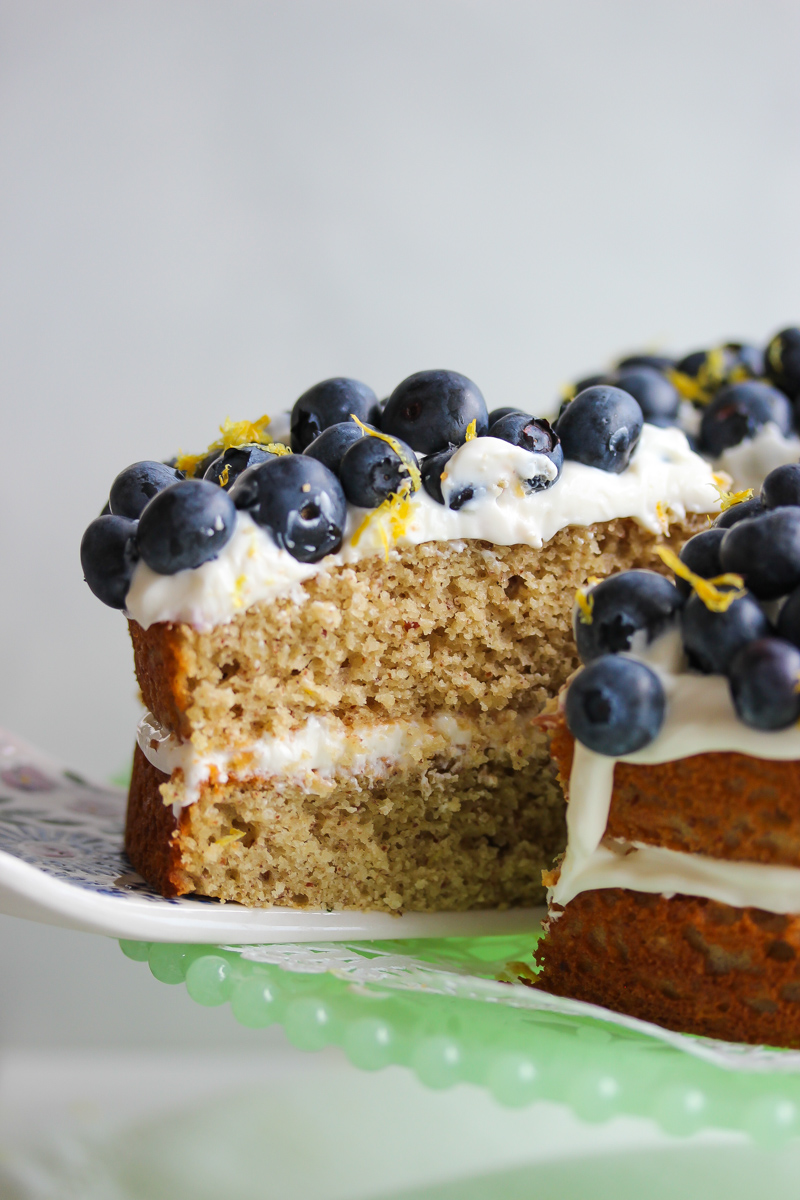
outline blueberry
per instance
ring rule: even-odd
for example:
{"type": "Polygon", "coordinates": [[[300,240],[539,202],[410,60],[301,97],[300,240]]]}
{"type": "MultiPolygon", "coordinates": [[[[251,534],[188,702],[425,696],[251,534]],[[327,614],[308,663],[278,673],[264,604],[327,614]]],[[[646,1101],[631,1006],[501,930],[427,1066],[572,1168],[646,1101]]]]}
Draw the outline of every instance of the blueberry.
{"type": "Polygon", "coordinates": [[[109,510],[112,514],[138,520],[147,504],[156,494],[184,478],[183,472],[161,462],[146,460],[131,465],[117,475],[111,487],[109,498],[109,510]]]}
{"type": "Polygon", "coordinates": [[[336,377],[318,383],[301,395],[293,406],[291,420],[291,449],[296,453],[302,453],[322,431],[332,425],[346,421],[353,415],[366,422],[378,400],[373,390],[366,385],[355,380],[341,377],[336,377]]]}
{"type": "Polygon", "coordinates": [[[753,596],[746,594],[734,600],[724,612],[715,612],[708,608],[697,594],[693,594],[686,602],[681,615],[681,628],[684,647],[693,666],[707,674],[725,674],[734,655],[751,640],[768,636],[771,632],[771,626],[766,616],[753,596]]]}
{"type": "Polygon", "coordinates": [[[448,462],[458,447],[449,444],[446,449],[425,457],[420,467],[422,484],[427,494],[440,504],[445,504],[441,486],[441,476],[448,462]]]}
{"type": "Polygon", "coordinates": [[[360,507],[375,508],[391,495],[396,494],[404,483],[414,485],[412,471],[418,467],[416,457],[410,447],[397,438],[392,438],[394,446],[382,438],[374,436],[368,436],[360,439],[350,446],[342,458],[340,474],[346,497],[349,502],[360,507]]]}
{"type": "Polygon", "coordinates": [[[732,505],[718,516],[713,523],[713,528],[729,528],[743,520],[763,514],[764,508],[760,498],[753,498],[744,500],[732,505]]]}
{"type": "Polygon", "coordinates": [[[488,415],[488,428],[490,429],[495,422],[506,416],[513,414],[521,414],[526,415],[522,409],[515,407],[503,407],[492,410],[488,415]]]}
{"type": "Polygon", "coordinates": [[[675,387],[663,373],[650,367],[641,366],[628,368],[620,371],[615,380],[616,386],[627,392],[637,400],[642,410],[644,420],[651,423],[658,420],[673,424],[677,417],[680,400],[680,395],[675,387]]]}
{"type": "Polygon", "coordinates": [[[631,650],[633,635],[642,631],[648,644],[665,629],[683,602],[675,585],[665,577],[653,571],[636,569],[613,575],[591,588],[583,603],[575,604],[573,623],[578,652],[584,663],[589,663],[603,655],[631,650]]]}
{"type": "Polygon", "coordinates": [[[213,460],[203,475],[203,479],[229,490],[238,477],[249,467],[266,460],[272,456],[269,451],[256,444],[247,444],[239,447],[233,447],[226,450],[213,460]]]}
{"type": "Polygon", "coordinates": [[[347,511],[345,496],[337,477],[320,462],[303,454],[278,457],[250,468],[237,481],[230,495],[237,508],[247,511],[255,522],[268,530],[276,543],[301,562],[314,562],[339,549],[343,536],[347,511]]]}
{"type": "Polygon", "coordinates": [[[377,401],[371,406],[366,423],[380,430],[383,410],[387,402],[388,397],[381,400],[377,401]]]}
{"type": "Polygon", "coordinates": [[[724,345],[723,349],[727,356],[727,379],[731,382],[737,382],[747,379],[759,379],[765,374],[765,360],[763,351],[758,347],[748,343],[730,342],[724,345]]]}
{"type": "Polygon", "coordinates": [[[800,582],[800,507],[784,507],[770,510],[759,516],[740,521],[728,530],[721,544],[720,559],[724,572],[733,572],[742,576],[748,589],[761,600],[777,599],[794,589],[800,582]]]}
{"type": "Polygon", "coordinates": [[[642,410],[637,401],[624,390],[608,386],[586,388],[571,401],[556,423],[556,431],[561,440],[565,458],[617,474],[625,470],[641,435],[643,420],[642,410]]]}
{"type": "Polygon", "coordinates": [[[666,703],[662,685],[657,675],[646,665],[634,659],[612,655],[608,655],[595,660],[573,679],[566,694],[565,713],[567,725],[577,740],[594,752],[615,757],[633,753],[653,741],[660,731],[664,719],[666,703]]]}
{"type": "Polygon", "coordinates": [[[232,535],[236,518],[235,507],[228,493],[218,486],[204,480],[191,479],[174,484],[154,497],[147,505],[139,522],[138,545],[142,559],[156,572],[163,575],[172,575],[184,569],[193,569],[217,557],[232,535]]]}
{"type": "Polygon", "coordinates": [[[562,391],[561,403],[559,408],[558,417],[565,411],[567,407],[579,393],[591,387],[614,384],[613,378],[606,373],[594,373],[565,386],[562,391]]]}
{"type": "Polygon", "coordinates": [[[780,610],[776,626],[779,637],[783,638],[800,647],[800,586],[790,593],[780,610]]]}
{"type": "Polygon", "coordinates": [[[350,447],[365,436],[363,430],[355,421],[349,420],[330,426],[319,435],[303,453],[307,456],[313,458],[320,462],[335,474],[339,473],[343,456],[350,447]]]}
{"type": "MultiPolygon", "coordinates": [[[[679,554],[680,559],[694,574],[706,579],[714,579],[723,573],[720,561],[720,546],[726,531],[721,528],[710,528],[695,535],[685,543],[679,554]]],[[[688,597],[692,591],[691,584],[679,577],[675,577],[675,585],[683,597],[688,597]]]]}
{"type": "Polygon", "coordinates": [[[80,549],[81,563],[85,580],[96,597],[109,607],[123,609],[138,556],[136,543],[137,521],[121,516],[108,514],[102,515],[91,522],[83,536],[80,549]]]}
{"type": "Polygon", "coordinates": [[[527,492],[534,492],[546,489],[556,482],[560,475],[563,466],[564,456],[559,437],[552,428],[547,420],[534,418],[522,413],[510,413],[492,424],[487,435],[544,456],[556,467],[556,474],[552,476],[548,474],[538,474],[525,481],[527,492]]]}
{"type": "Polygon", "coordinates": [[[731,662],[728,673],[731,694],[738,716],[748,725],[761,730],[780,730],[794,724],[800,716],[800,694],[797,687],[800,682],[800,650],[790,643],[779,638],[763,638],[751,642],[740,650],[731,662]]]}
{"type": "Polygon", "coordinates": [[[459,373],[443,370],[417,372],[399,384],[388,400],[381,419],[382,430],[404,441],[419,453],[430,454],[443,450],[450,444],[458,446],[464,443],[469,426],[474,422],[477,436],[484,436],[488,429],[488,413],[482,393],[474,383],[459,373]]]}
{"type": "Polygon", "coordinates": [[[676,365],[674,358],[668,356],[645,353],[636,353],[625,356],[617,362],[617,371],[620,372],[632,368],[644,367],[665,373],[676,365]]]}
{"type": "Polygon", "coordinates": [[[800,398],[800,328],[789,327],[776,334],[770,341],[765,352],[765,372],[772,383],[793,400],[800,398]]]}
{"type": "Polygon", "coordinates": [[[800,463],[780,465],[771,471],[764,479],[761,490],[760,499],[764,508],[769,509],[786,506],[795,506],[800,505],[800,463]]]}
{"type": "Polygon", "coordinates": [[[729,385],[721,389],[703,412],[700,429],[700,443],[704,451],[713,457],[718,457],[725,449],[740,444],[743,440],[754,437],[765,424],[773,422],[784,435],[790,434],[792,426],[792,412],[790,403],[783,393],[761,381],[751,381],[729,385]]]}

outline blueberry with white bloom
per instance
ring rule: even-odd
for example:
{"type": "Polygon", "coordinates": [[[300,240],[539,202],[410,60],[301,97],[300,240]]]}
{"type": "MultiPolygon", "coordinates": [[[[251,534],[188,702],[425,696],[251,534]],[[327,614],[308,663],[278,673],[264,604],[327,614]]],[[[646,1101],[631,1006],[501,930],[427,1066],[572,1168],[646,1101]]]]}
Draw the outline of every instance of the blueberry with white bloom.
{"type": "Polygon", "coordinates": [[[800,716],[800,650],[794,645],[779,638],[766,638],[750,642],[738,652],[730,664],[728,676],[732,699],[739,718],[752,727],[764,730],[780,730],[795,724],[800,716]]]}
{"type": "Polygon", "coordinates": [[[640,405],[629,393],[611,386],[598,386],[586,389],[577,395],[566,407],[556,422],[556,432],[561,440],[565,458],[618,475],[626,469],[640,438],[644,419],[640,405]]]}
{"type": "Polygon", "coordinates": [[[490,425],[488,436],[502,440],[538,455],[542,455],[555,468],[535,472],[525,480],[525,491],[532,492],[543,490],[551,486],[558,480],[563,466],[564,454],[559,438],[546,419],[531,417],[524,413],[512,412],[502,417],[490,425]]]}
{"type": "Polygon", "coordinates": [[[123,609],[139,554],[136,544],[137,522],[126,517],[109,514],[102,515],[91,522],[83,536],[80,549],[81,563],[86,581],[94,595],[111,608],[123,609]]]}
{"type": "Polygon", "coordinates": [[[721,543],[720,560],[724,572],[735,573],[743,577],[745,585],[759,600],[773,600],[787,594],[800,584],[800,508],[795,505],[768,510],[761,515],[738,522],[727,531],[721,543]]]}
{"type": "Polygon", "coordinates": [[[682,604],[682,598],[676,586],[664,576],[649,570],[637,569],[619,573],[604,580],[582,594],[574,609],[573,626],[579,655],[584,663],[589,663],[603,655],[632,650],[634,634],[643,633],[647,645],[667,629],[682,604]]]}
{"type": "Polygon", "coordinates": [[[785,437],[792,432],[792,410],[789,400],[782,392],[762,381],[749,381],[723,387],[703,411],[699,439],[701,449],[713,457],[718,457],[727,449],[755,436],[768,423],[774,424],[785,437]]]}
{"type": "Polygon", "coordinates": [[[595,660],[574,677],[566,693],[565,714],[567,726],[578,741],[596,753],[616,757],[629,754],[641,749],[655,739],[663,724],[666,706],[664,690],[658,675],[642,662],[617,655],[608,655],[595,660]]]}
{"type": "Polygon", "coordinates": [[[320,462],[333,472],[338,475],[343,457],[350,447],[365,436],[364,431],[356,421],[348,420],[328,427],[305,449],[304,454],[320,462]]]}
{"type": "Polygon", "coordinates": [[[157,461],[145,460],[136,463],[126,468],[117,475],[111,487],[109,497],[109,513],[137,520],[147,504],[156,494],[184,478],[184,474],[173,466],[157,461]]]}
{"type": "Polygon", "coordinates": [[[485,435],[488,429],[488,413],[484,397],[475,383],[457,372],[442,370],[421,371],[402,381],[389,398],[381,416],[381,429],[395,437],[400,438],[420,454],[436,453],[446,448],[448,444],[459,445],[464,443],[471,425],[477,437],[485,435]]]}
{"type": "Polygon", "coordinates": [[[363,422],[367,422],[378,400],[374,390],[359,381],[343,377],[335,377],[318,383],[301,395],[293,406],[291,418],[291,449],[297,454],[302,453],[323,430],[335,424],[346,421],[353,415],[363,422]]]}
{"type": "Polygon", "coordinates": [[[681,613],[681,629],[684,647],[692,666],[706,674],[725,674],[734,656],[752,640],[769,636],[773,632],[769,620],[753,596],[747,593],[737,598],[723,611],[713,611],[696,592],[687,601],[681,613]]]}
{"type": "Polygon", "coordinates": [[[417,468],[417,460],[412,449],[396,437],[388,441],[384,438],[372,435],[356,440],[346,451],[341,461],[340,477],[348,502],[361,507],[375,508],[392,495],[396,495],[405,484],[407,489],[414,490],[416,485],[414,473],[417,468]]]}
{"type": "Polygon", "coordinates": [[[171,575],[186,569],[193,569],[216,558],[232,536],[236,520],[236,511],[230,495],[217,485],[207,481],[191,479],[174,484],[154,497],[145,508],[140,519],[137,540],[141,557],[151,569],[162,575],[171,575]]]}
{"type": "Polygon", "coordinates": [[[235,507],[248,513],[256,523],[269,531],[277,545],[302,562],[315,562],[340,548],[343,538],[347,509],[345,496],[338,478],[322,463],[303,453],[273,458],[251,468],[239,477],[230,494],[235,507]]]}
{"type": "Polygon", "coordinates": [[[258,444],[247,444],[237,447],[231,447],[220,454],[209,466],[203,475],[203,479],[216,484],[229,491],[238,477],[248,468],[272,457],[270,452],[258,444]]]}

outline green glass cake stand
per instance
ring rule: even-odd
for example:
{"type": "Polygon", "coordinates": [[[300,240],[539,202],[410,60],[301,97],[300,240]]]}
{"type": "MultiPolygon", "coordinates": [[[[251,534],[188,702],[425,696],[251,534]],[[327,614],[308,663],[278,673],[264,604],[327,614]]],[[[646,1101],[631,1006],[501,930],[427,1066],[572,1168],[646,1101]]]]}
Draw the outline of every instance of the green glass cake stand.
{"type": "Polygon", "coordinates": [[[518,982],[533,977],[532,951],[537,935],[517,937],[281,946],[222,947],[122,941],[121,948],[130,959],[148,962],[153,975],[164,984],[184,983],[193,1001],[208,1006],[230,1003],[235,1020],[253,1029],[280,1023],[291,1043],[304,1051],[339,1045],[353,1065],[367,1071],[398,1063],[411,1069],[425,1086],[439,1090],[466,1081],[487,1089],[501,1105],[521,1106],[540,1100],[561,1102],[586,1121],[601,1122],[618,1115],[650,1117],[668,1134],[684,1136],[711,1129],[745,1132],[760,1144],[778,1146],[800,1133],[800,1053],[739,1046],[676,1034],[593,1007],[548,996],[518,982]]]}

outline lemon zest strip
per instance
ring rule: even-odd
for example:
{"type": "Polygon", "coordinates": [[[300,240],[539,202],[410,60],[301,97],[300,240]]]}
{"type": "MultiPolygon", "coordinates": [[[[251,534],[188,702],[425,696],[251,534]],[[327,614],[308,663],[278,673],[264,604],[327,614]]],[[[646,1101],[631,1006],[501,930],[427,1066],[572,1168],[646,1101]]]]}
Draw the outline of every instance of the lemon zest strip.
{"type": "Polygon", "coordinates": [[[712,612],[725,613],[733,602],[746,594],[743,588],[744,581],[741,575],[730,573],[724,574],[709,580],[694,573],[686,566],[672,550],[665,546],[655,546],[655,551],[665,564],[678,576],[690,584],[706,607],[712,612]],[[736,590],[720,592],[717,585],[728,586],[736,590]]]}
{"type": "Polygon", "coordinates": [[[354,413],[350,416],[366,435],[379,438],[387,443],[399,457],[405,470],[410,475],[412,486],[412,491],[417,491],[421,485],[421,475],[416,462],[410,460],[397,439],[380,431],[370,428],[357,418],[354,413]]]}
{"type": "Polygon", "coordinates": [[[469,442],[475,439],[477,436],[476,428],[477,424],[477,419],[475,418],[468,424],[465,435],[465,442],[469,442]]]}
{"type": "MultiPolygon", "coordinates": [[[[244,420],[233,422],[227,417],[219,429],[221,436],[211,443],[205,452],[197,455],[179,454],[176,463],[178,469],[184,471],[188,478],[193,478],[197,467],[201,461],[214,451],[221,451],[247,444],[257,444],[268,448],[279,443],[273,443],[266,430],[272,419],[266,413],[253,422],[244,420]]],[[[275,453],[292,453],[286,447],[275,453]]]]}
{"type": "Polygon", "coordinates": [[[754,496],[754,489],[750,488],[735,492],[730,492],[719,486],[715,480],[714,482],[719,494],[721,512],[724,512],[736,505],[750,499],[754,496]]]}
{"type": "Polygon", "coordinates": [[[592,624],[593,618],[594,598],[591,593],[587,593],[585,589],[579,588],[576,593],[576,603],[579,610],[579,620],[581,624],[589,625],[592,624]]]}
{"type": "Polygon", "coordinates": [[[214,844],[217,846],[225,846],[235,842],[246,836],[246,830],[239,830],[233,827],[231,833],[216,840],[214,844]]]}

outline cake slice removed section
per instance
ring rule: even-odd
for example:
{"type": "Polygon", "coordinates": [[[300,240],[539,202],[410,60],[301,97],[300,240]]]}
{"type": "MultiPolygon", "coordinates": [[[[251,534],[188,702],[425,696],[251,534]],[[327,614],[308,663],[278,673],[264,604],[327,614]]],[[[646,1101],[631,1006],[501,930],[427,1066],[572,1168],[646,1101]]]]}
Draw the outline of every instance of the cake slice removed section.
{"type": "Polygon", "coordinates": [[[294,738],[264,740],[256,753],[193,762],[185,747],[169,747],[152,722],[145,724],[140,740],[153,762],[137,747],[127,818],[126,848],[136,867],[167,896],[192,892],[245,903],[397,911],[444,911],[541,903],[541,865],[551,859],[564,845],[563,802],[551,768],[544,735],[532,726],[529,715],[509,713],[345,725],[328,719],[294,738]]]}

